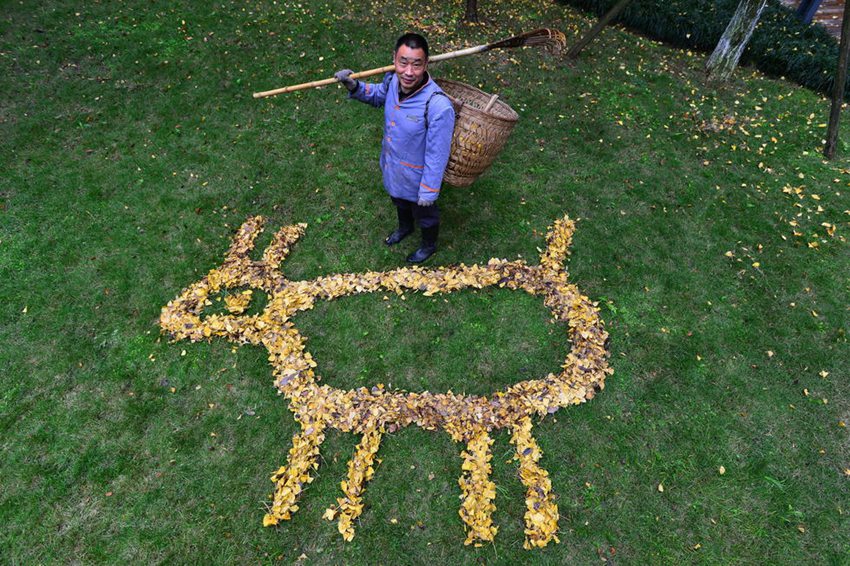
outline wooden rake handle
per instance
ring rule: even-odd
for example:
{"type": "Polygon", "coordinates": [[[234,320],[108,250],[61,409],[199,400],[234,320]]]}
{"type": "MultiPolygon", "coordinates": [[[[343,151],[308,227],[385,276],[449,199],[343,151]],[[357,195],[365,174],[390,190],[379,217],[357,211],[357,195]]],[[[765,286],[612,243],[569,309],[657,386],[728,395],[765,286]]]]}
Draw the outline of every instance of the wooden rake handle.
{"type": "MultiPolygon", "coordinates": [[[[253,98],[262,98],[295,91],[316,87],[320,87],[325,86],[339,82],[338,78],[332,77],[331,78],[294,85],[284,87],[267,91],[253,93],[253,98]]],[[[382,67],[350,74],[350,78],[355,79],[371,76],[391,71],[395,68],[393,64],[382,67]]]]}
{"type": "MultiPolygon", "coordinates": [[[[253,98],[263,98],[310,88],[325,86],[339,82],[335,77],[306,83],[304,83],[280,88],[267,91],[253,93],[253,98]]],[[[435,62],[477,53],[487,50],[489,45],[482,45],[439,55],[429,58],[429,62],[435,62]]],[[[350,75],[350,78],[357,79],[376,75],[395,70],[395,65],[388,65],[383,67],[357,72],[350,75]]]]}

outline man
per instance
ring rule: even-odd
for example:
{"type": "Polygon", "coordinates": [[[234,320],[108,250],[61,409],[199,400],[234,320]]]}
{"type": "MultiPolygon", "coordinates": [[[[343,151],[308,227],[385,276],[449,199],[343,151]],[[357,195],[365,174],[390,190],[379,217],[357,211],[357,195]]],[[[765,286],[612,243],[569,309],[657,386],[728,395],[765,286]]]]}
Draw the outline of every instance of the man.
{"type": "Polygon", "coordinates": [[[810,24],[821,3],[821,0],[802,0],[798,6],[796,11],[796,15],[799,20],[806,24],[810,24]]]}
{"type": "Polygon", "coordinates": [[[428,43],[420,34],[406,33],[397,40],[393,56],[395,71],[387,74],[381,83],[363,83],[351,78],[352,70],[340,70],[335,76],[349,91],[349,97],[378,107],[384,106],[385,113],[384,132],[380,162],[385,187],[397,209],[398,227],[384,241],[389,246],[395,245],[414,231],[414,221],[419,223],[422,234],[421,246],[406,259],[411,263],[422,263],[435,252],[439,228],[439,211],[436,201],[440,193],[443,177],[449,158],[455,119],[454,109],[449,99],[428,74],[428,43]]]}

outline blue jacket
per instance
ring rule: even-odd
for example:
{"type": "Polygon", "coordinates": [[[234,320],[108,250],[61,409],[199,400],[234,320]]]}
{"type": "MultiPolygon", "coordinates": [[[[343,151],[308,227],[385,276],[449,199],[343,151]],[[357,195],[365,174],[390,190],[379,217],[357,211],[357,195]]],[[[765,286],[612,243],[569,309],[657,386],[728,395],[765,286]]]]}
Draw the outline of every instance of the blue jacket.
{"type": "Polygon", "coordinates": [[[381,84],[358,82],[357,88],[348,96],[377,107],[384,106],[385,112],[384,134],[380,162],[385,190],[392,196],[414,202],[419,200],[434,201],[439,195],[445,169],[448,163],[455,120],[454,108],[447,96],[433,94],[443,90],[428,76],[425,83],[415,92],[399,103],[399,82],[395,73],[388,73],[381,84]],[[424,116],[426,103],[428,103],[427,128],[424,116]]]}

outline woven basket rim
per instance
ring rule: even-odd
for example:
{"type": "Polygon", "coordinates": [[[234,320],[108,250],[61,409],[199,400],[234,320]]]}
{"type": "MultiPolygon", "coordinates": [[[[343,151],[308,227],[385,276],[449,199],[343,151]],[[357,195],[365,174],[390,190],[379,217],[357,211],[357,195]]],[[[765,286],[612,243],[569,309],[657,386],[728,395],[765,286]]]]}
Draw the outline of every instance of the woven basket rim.
{"type": "MultiPolygon", "coordinates": [[[[499,115],[490,111],[486,112],[482,109],[476,108],[468,104],[447,92],[445,94],[454,101],[461,104],[465,112],[474,112],[482,115],[491,120],[497,120],[509,123],[513,123],[518,121],[519,117],[518,113],[512,109],[509,105],[500,98],[495,101],[494,106],[500,106],[498,107],[509,116],[499,115]]],[[[442,88],[444,83],[450,87],[473,92],[477,94],[482,98],[490,99],[493,95],[475,87],[459,81],[448,79],[440,78],[433,80],[442,88]]]]}

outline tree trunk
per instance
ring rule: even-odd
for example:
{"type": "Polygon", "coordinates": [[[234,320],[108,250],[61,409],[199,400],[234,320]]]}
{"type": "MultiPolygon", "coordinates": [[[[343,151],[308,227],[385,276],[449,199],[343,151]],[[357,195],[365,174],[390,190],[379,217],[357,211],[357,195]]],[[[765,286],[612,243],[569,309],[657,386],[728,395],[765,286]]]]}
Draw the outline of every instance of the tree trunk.
{"type": "Polygon", "coordinates": [[[477,0],[466,0],[464,20],[467,22],[477,23],[479,20],[477,9],[477,0]]]}
{"type": "Polygon", "coordinates": [[[838,65],[834,79],[831,108],[829,118],[829,125],[827,135],[827,140],[824,150],[824,155],[831,160],[835,155],[841,109],[843,103],[846,83],[848,60],[850,56],[850,3],[845,3],[843,17],[839,51],[838,65]]]}
{"type": "Polygon", "coordinates": [[[577,58],[579,54],[613,19],[619,15],[632,0],[621,0],[616,4],[594,25],[592,29],[588,32],[571,48],[567,54],[568,58],[573,59],[577,58]]]}
{"type": "Polygon", "coordinates": [[[740,0],[735,12],[731,20],[706,64],[706,71],[709,81],[727,81],[738,64],[740,58],[756,26],[766,4],[766,0],[740,0]]]}

